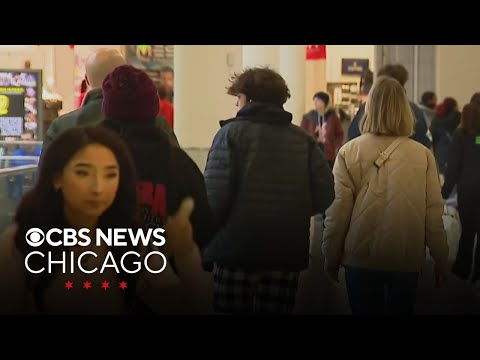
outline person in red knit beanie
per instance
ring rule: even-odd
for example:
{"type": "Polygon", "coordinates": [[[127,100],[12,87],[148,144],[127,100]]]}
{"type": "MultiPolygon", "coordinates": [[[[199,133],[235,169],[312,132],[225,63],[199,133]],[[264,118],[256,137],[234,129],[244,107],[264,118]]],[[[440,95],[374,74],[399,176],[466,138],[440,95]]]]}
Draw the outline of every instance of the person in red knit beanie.
{"type": "Polygon", "coordinates": [[[145,72],[130,65],[124,65],[118,67],[106,77],[103,83],[103,91],[104,97],[102,110],[106,118],[127,119],[154,119],[160,111],[159,99],[156,86],[150,78],[145,72]]]}
{"type": "Polygon", "coordinates": [[[203,174],[195,163],[184,150],[172,146],[164,134],[156,124],[160,107],[160,103],[156,85],[147,73],[130,65],[118,66],[103,82],[103,111],[106,119],[101,124],[119,133],[129,146],[135,161],[137,173],[137,182],[142,220],[148,223],[150,227],[161,227],[166,218],[177,211],[181,200],[187,196],[194,198],[195,206],[191,217],[194,239],[200,250],[204,249],[212,239],[216,229],[214,217],[208,202],[203,174]]]}

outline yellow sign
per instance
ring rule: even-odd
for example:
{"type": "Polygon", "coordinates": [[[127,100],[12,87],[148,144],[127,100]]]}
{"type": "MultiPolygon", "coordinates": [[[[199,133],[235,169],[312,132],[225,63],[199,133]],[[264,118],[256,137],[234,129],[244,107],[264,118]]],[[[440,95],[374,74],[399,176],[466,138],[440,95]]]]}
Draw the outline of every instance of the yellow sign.
{"type": "Polygon", "coordinates": [[[0,115],[4,115],[8,113],[9,109],[9,97],[5,95],[0,95],[0,115]]]}
{"type": "Polygon", "coordinates": [[[137,56],[139,59],[150,60],[153,56],[153,49],[151,45],[137,45],[137,56]]]}
{"type": "Polygon", "coordinates": [[[25,89],[21,87],[0,87],[0,92],[9,93],[24,93],[25,91],[25,89]]]}

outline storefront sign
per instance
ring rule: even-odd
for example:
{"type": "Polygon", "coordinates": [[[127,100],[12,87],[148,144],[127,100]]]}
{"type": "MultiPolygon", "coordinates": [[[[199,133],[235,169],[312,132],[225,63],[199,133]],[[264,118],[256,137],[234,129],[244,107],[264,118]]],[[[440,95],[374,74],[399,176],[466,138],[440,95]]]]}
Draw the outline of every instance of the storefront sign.
{"type": "Polygon", "coordinates": [[[148,73],[154,81],[158,80],[160,76],[160,70],[165,66],[173,67],[174,45],[125,45],[125,56],[128,64],[130,64],[148,73]]]}
{"type": "Polygon", "coordinates": [[[306,48],[306,59],[309,60],[325,60],[326,58],[326,45],[307,45],[306,48]]]}
{"type": "Polygon", "coordinates": [[[361,75],[364,71],[365,70],[369,68],[369,59],[342,59],[342,75],[361,75]]]}
{"type": "Polygon", "coordinates": [[[20,137],[25,131],[29,130],[37,134],[42,92],[42,70],[37,70],[21,69],[17,70],[13,69],[2,69],[0,72],[0,130],[1,136],[5,136],[20,137]]]}

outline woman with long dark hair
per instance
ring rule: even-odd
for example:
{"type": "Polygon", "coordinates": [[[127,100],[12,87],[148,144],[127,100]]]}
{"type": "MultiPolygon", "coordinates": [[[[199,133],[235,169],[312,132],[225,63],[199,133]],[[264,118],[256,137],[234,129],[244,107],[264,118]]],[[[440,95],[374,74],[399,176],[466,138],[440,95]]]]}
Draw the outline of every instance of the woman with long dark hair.
{"type": "MultiPolygon", "coordinates": [[[[95,242],[100,230],[106,235],[109,229],[126,228],[136,232],[143,229],[142,223],[137,220],[136,176],[132,159],[125,144],[115,133],[101,127],[77,127],[66,130],[53,142],[44,155],[36,186],[23,197],[15,216],[15,223],[6,233],[0,244],[0,313],[29,313],[106,314],[175,311],[159,297],[154,296],[164,287],[169,290],[160,291],[164,299],[177,303],[179,294],[175,289],[191,290],[190,272],[201,271],[200,255],[192,239],[188,216],[192,209],[191,200],[183,205],[179,214],[170,220],[166,227],[167,250],[162,247],[155,249],[151,243],[133,245],[127,235],[123,246],[95,242]],[[188,270],[186,275],[174,275],[169,265],[159,274],[148,273],[143,266],[146,253],[151,251],[169,251],[178,256],[188,270]],[[50,242],[40,240],[39,231],[45,234],[52,229],[73,229],[77,231],[87,228],[90,240],[85,246],[65,244],[65,239],[56,246],[50,242]],[[90,251],[89,256],[83,256],[86,251],[90,251]],[[38,229],[32,236],[32,228],[38,229]]],[[[152,256],[148,266],[153,269],[160,269],[163,265],[158,256],[152,256]]],[[[61,240],[62,235],[51,237],[55,241],[61,240]]]]}
{"type": "Polygon", "coordinates": [[[480,106],[473,101],[463,108],[460,127],[454,133],[448,156],[448,163],[445,175],[445,182],[442,189],[442,194],[445,199],[449,197],[456,184],[458,188],[458,207],[462,230],[457,256],[451,271],[458,277],[467,280],[472,275],[471,280],[479,285],[480,277],[480,248],[478,240],[480,236],[480,140],[480,106]],[[475,239],[477,235],[477,244],[475,254],[475,266],[472,274],[472,258],[475,239]]]}
{"type": "Polygon", "coordinates": [[[460,122],[460,113],[458,110],[457,102],[454,98],[446,97],[443,102],[436,107],[430,128],[432,136],[434,154],[441,174],[444,174],[447,164],[448,152],[452,139],[453,134],[460,122]]]}

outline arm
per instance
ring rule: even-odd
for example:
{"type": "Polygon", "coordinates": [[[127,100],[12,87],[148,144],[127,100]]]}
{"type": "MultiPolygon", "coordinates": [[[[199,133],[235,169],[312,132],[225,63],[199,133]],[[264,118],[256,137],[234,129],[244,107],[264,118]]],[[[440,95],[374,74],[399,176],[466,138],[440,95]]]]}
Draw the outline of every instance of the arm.
{"type": "Polygon", "coordinates": [[[182,185],[182,198],[187,197],[191,197],[194,199],[195,205],[191,218],[194,240],[201,250],[205,249],[208,244],[212,239],[216,232],[216,229],[214,217],[208,201],[204,177],[200,170],[193,160],[183,151],[179,149],[178,165],[182,168],[181,173],[184,174],[183,178],[184,182],[182,185]]]}
{"type": "MultiPolygon", "coordinates": [[[[170,314],[177,313],[211,313],[212,295],[213,291],[211,282],[208,275],[202,269],[200,252],[193,239],[193,231],[189,219],[194,207],[194,201],[190,198],[186,198],[174,216],[167,219],[165,226],[167,238],[165,246],[161,250],[168,259],[173,256],[177,272],[176,274],[168,263],[164,271],[159,274],[144,273],[140,279],[138,291],[143,300],[158,313],[170,314]]],[[[153,264],[152,268],[160,268],[162,264],[153,264]]],[[[160,262],[158,257],[152,257],[152,261],[160,262]]]]}
{"type": "Polygon", "coordinates": [[[344,156],[344,151],[340,150],[337,156],[333,170],[335,181],[335,199],[326,212],[325,227],[323,235],[322,251],[325,257],[325,266],[328,271],[332,271],[338,274],[338,269],[340,268],[346,234],[347,234],[354,205],[354,185],[347,168],[344,156]]]}
{"type": "Polygon", "coordinates": [[[448,152],[447,168],[445,174],[445,181],[442,190],[442,196],[445,200],[448,198],[459,178],[463,164],[462,147],[461,139],[462,135],[458,132],[455,132],[451,143],[448,152]]]}
{"type": "MultiPolygon", "coordinates": [[[[175,265],[176,271],[174,271],[169,263],[160,274],[151,274],[145,271],[139,276],[139,280],[137,284],[137,292],[140,299],[151,309],[157,314],[208,314],[213,312],[212,305],[212,298],[213,290],[211,281],[208,274],[202,269],[199,250],[196,247],[186,254],[175,256],[175,265]]],[[[152,268],[160,268],[164,264],[153,261],[159,257],[151,257],[148,262],[152,268]]],[[[160,251],[162,249],[154,249],[151,250],[160,251]]]]}
{"type": "Polygon", "coordinates": [[[335,146],[335,152],[337,153],[340,148],[343,144],[344,138],[344,131],[340,120],[335,112],[332,114],[333,118],[335,127],[334,128],[334,138],[333,142],[335,146]]]}
{"type": "Polygon", "coordinates": [[[357,113],[352,120],[348,130],[348,140],[351,140],[361,135],[359,127],[359,123],[365,112],[365,105],[362,105],[359,109],[357,113]]]}
{"type": "Polygon", "coordinates": [[[218,226],[222,226],[227,221],[232,203],[233,199],[234,179],[234,160],[233,153],[230,142],[228,138],[228,125],[222,127],[215,137],[208,156],[206,167],[204,174],[206,189],[209,203],[216,220],[218,226]]]}
{"type": "Polygon", "coordinates": [[[426,244],[430,251],[432,257],[435,263],[436,268],[445,274],[447,273],[447,263],[449,251],[442,216],[443,216],[444,206],[440,190],[440,183],[436,163],[434,157],[430,151],[426,151],[428,160],[426,194],[426,244]]]}
{"type": "Polygon", "coordinates": [[[313,208],[313,214],[323,213],[331,204],[334,199],[334,181],[331,169],[325,160],[323,154],[319,148],[313,144],[311,146],[310,166],[311,188],[313,208]]]}
{"type": "Polygon", "coordinates": [[[308,133],[314,135],[315,131],[314,125],[309,116],[308,114],[304,115],[301,122],[300,127],[307,131],[308,133]]]}
{"type": "Polygon", "coordinates": [[[212,298],[213,290],[209,275],[203,270],[200,251],[193,240],[193,231],[191,223],[189,219],[196,205],[192,198],[186,198],[182,202],[178,211],[174,216],[168,218],[165,227],[174,245],[171,249],[174,257],[178,277],[180,284],[177,292],[181,295],[178,299],[180,305],[184,307],[184,311],[199,313],[207,313],[211,311],[212,298]]]}

